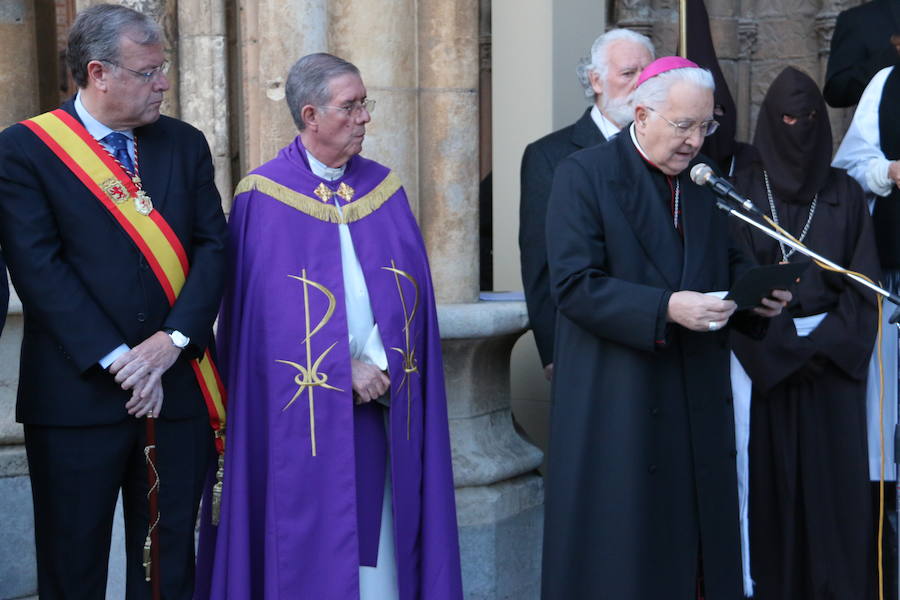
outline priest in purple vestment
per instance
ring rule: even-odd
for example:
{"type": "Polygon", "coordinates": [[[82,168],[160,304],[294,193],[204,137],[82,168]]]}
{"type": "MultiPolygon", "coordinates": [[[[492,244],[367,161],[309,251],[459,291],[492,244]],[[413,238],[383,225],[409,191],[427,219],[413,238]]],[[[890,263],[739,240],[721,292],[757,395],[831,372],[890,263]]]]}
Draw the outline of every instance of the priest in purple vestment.
{"type": "Polygon", "coordinates": [[[356,66],[326,53],[302,57],[291,69],[286,86],[287,101],[300,135],[275,158],[251,172],[238,185],[230,220],[229,279],[219,319],[220,362],[230,396],[221,504],[206,501],[201,530],[196,597],[222,599],[293,598],[315,600],[449,600],[462,598],[458,539],[441,350],[432,285],[424,245],[399,178],[389,169],[359,155],[373,106],[356,66]]]}

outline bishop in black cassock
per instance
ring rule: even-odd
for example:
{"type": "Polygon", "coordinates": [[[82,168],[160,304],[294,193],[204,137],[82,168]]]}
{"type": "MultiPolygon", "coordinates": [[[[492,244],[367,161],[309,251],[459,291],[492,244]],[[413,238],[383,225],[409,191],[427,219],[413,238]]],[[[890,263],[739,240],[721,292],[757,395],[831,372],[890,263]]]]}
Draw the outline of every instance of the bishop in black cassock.
{"type": "MultiPolygon", "coordinates": [[[[726,289],[749,264],[730,245],[726,215],[716,210],[711,190],[693,185],[688,173],[706,133],[713,130],[713,77],[686,59],[667,57],[650,64],[641,75],[635,95],[635,123],[609,142],[563,159],[556,172],[548,213],[547,240],[552,289],[558,308],[544,548],[543,600],[602,598],[637,600],[687,600],[696,598],[702,559],[706,600],[732,600],[741,596],[741,571],[735,465],[735,448],[729,377],[729,336],[732,325],[760,335],[766,322],[751,312],[733,314],[735,304],[702,293],[726,289]]],[[[781,304],[764,298],[763,316],[780,313],[781,304]]]]}

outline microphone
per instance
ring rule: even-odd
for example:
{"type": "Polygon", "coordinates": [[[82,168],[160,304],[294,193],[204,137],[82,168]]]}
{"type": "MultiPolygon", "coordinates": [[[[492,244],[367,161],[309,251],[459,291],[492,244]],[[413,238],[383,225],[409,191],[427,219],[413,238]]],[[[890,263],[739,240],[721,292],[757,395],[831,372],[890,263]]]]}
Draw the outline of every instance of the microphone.
{"type": "Polygon", "coordinates": [[[693,182],[698,185],[707,185],[711,187],[716,194],[732,201],[736,203],[746,211],[760,216],[764,216],[749,199],[742,196],[737,192],[732,184],[725,179],[716,175],[711,167],[704,163],[698,163],[691,169],[690,176],[693,182]]]}

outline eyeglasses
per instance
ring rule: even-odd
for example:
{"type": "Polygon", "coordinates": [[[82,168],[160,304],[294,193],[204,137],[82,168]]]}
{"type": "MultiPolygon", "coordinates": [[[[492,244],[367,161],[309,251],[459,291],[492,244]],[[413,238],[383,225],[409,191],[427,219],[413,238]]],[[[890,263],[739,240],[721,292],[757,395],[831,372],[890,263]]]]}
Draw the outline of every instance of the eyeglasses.
{"type": "Polygon", "coordinates": [[[705,137],[713,134],[719,128],[719,123],[715,120],[709,120],[697,122],[691,121],[673,122],[651,107],[647,106],[646,108],[666,121],[669,125],[673,127],[679,137],[689,138],[695,131],[699,131],[701,135],[705,137]]]}
{"type": "Polygon", "coordinates": [[[349,116],[358,116],[364,108],[370,115],[374,110],[376,101],[372,99],[367,99],[361,102],[354,102],[351,104],[343,106],[323,105],[318,106],[321,108],[331,108],[343,111],[349,116]]]}
{"type": "Polygon", "coordinates": [[[131,69],[114,61],[104,59],[100,59],[103,61],[125,70],[142,79],[145,84],[160,75],[164,75],[169,71],[170,65],[169,60],[164,60],[163,63],[156,67],[145,72],[143,72],[131,69]]]}

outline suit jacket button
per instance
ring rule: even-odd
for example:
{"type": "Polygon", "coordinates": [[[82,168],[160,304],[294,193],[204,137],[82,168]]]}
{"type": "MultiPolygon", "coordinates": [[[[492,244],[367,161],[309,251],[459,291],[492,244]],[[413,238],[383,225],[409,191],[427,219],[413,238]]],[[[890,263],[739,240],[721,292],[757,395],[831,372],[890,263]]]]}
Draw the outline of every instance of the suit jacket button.
{"type": "Polygon", "coordinates": [[[648,468],[648,472],[652,474],[656,472],[657,471],[657,467],[655,464],[651,464],[648,468]]]}
{"type": "Polygon", "coordinates": [[[141,312],[140,311],[137,315],[137,320],[142,323],[146,321],[146,317],[145,313],[141,312]]]}
{"type": "Polygon", "coordinates": [[[734,459],[735,458],[737,457],[737,450],[731,450],[729,453],[730,457],[734,459]]]}
{"type": "Polygon", "coordinates": [[[650,412],[652,416],[658,416],[659,412],[659,408],[657,407],[653,407],[650,412]]]}

